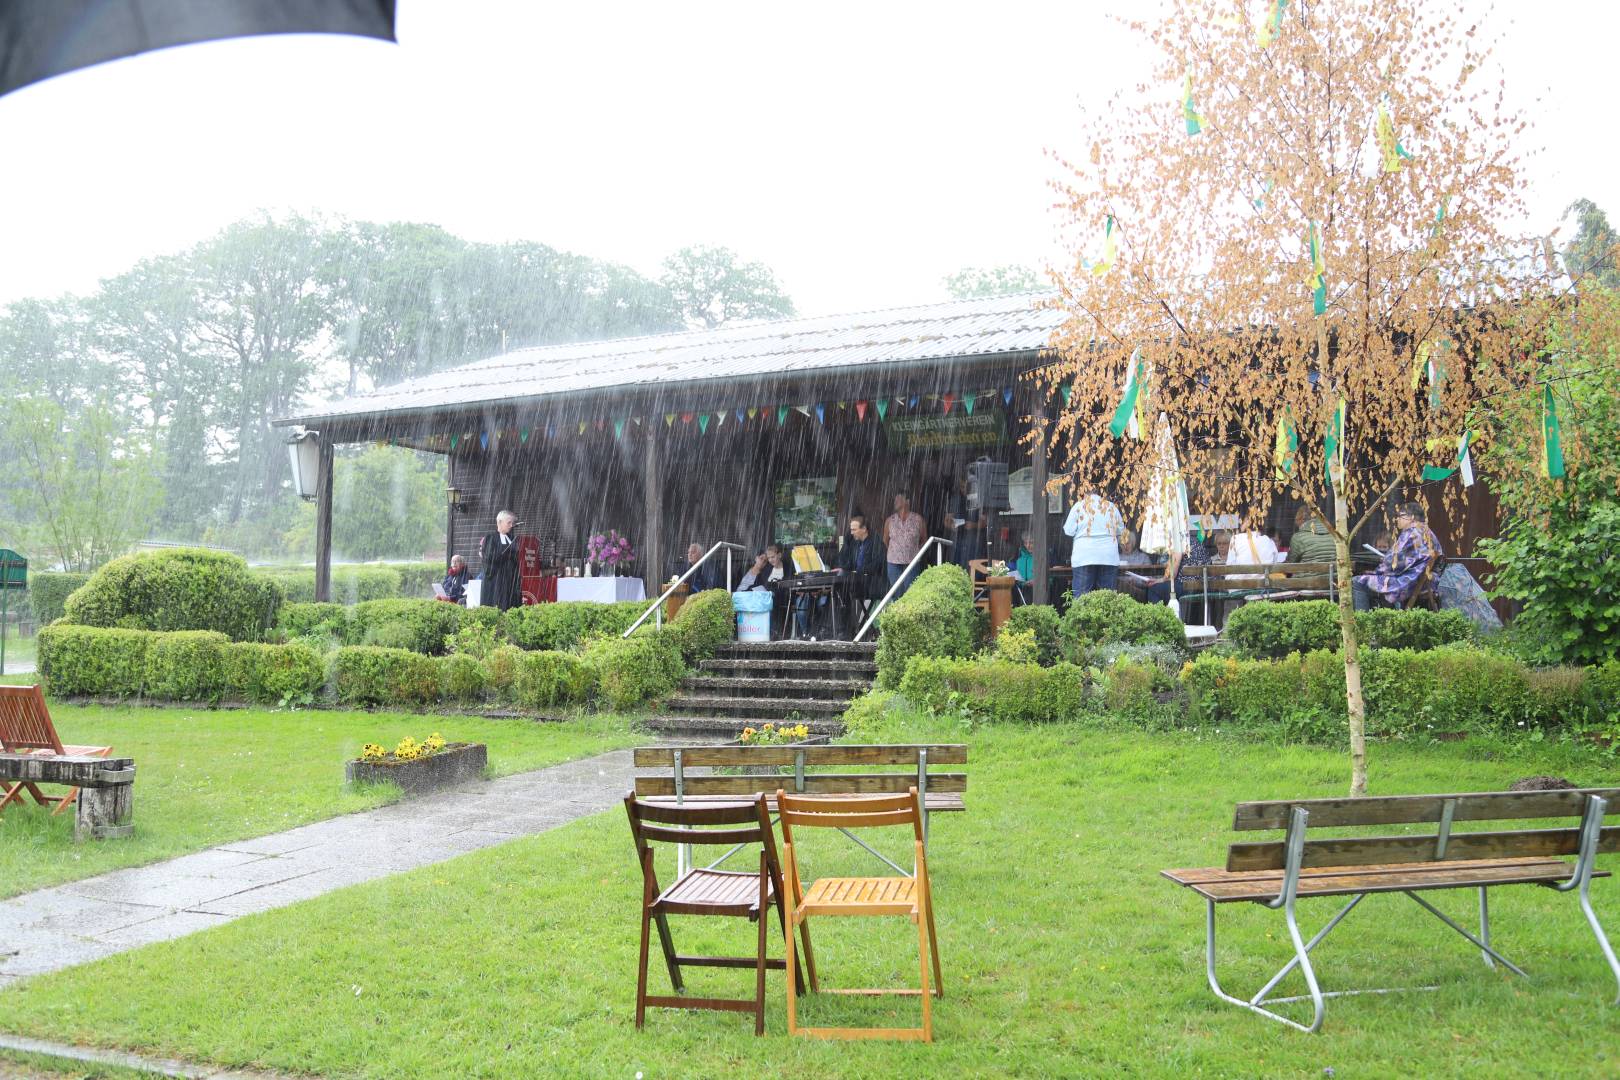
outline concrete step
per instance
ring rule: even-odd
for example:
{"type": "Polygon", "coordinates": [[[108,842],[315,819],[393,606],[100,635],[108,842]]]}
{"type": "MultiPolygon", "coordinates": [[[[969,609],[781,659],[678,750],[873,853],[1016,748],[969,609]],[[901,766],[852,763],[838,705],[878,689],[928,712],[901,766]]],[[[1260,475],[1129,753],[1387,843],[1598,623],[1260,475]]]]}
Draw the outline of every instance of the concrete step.
{"type": "Polygon", "coordinates": [[[767,674],[773,674],[788,678],[841,679],[870,683],[878,673],[875,661],[855,660],[792,659],[769,656],[768,657],[739,659],[733,658],[704,660],[699,663],[700,671],[717,675],[732,674],[742,677],[761,677],[767,674]]]}
{"type": "Polygon", "coordinates": [[[698,676],[684,678],[681,683],[683,690],[693,693],[764,698],[801,698],[844,702],[869,688],[869,683],[842,679],[710,677],[698,676]]]}
{"type": "MultiPolygon", "coordinates": [[[[781,723],[780,719],[772,717],[752,717],[724,718],[674,714],[650,716],[645,726],[661,735],[705,742],[733,742],[745,727],[760,728],[766,722],[781,723]]],[[[813,734],[836,736],[843,735],[843,724],[837,720],[806,719],[801,720],[813,734]]]]}
{"type": "Polygon", "coordinates": [[[829,700],[809,698],[770,698],[725,696],[683,693],[668,700],[665,706],[666,712],[720,718],[753,718],[781,722],[796,712],[802,719],[837,719],[848,706],[848,698],[829,700]]]}
{"type": "Polygon", "coordinates": [[[716,651],[716,658],[724,660],[743,659],[804,659],[872,661],[876,651],[875,642],[819,641],[779,641],[766,643],[746,643],[736,642],[721,645],[716,651]]]}

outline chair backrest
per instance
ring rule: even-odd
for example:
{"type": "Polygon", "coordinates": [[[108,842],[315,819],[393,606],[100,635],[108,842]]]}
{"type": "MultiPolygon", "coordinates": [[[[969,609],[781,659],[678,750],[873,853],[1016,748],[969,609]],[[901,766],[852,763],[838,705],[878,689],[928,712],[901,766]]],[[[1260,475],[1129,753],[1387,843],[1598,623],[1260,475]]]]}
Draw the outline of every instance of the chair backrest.
{"type": "Polygon", "coordinates": [[[924,842],[921,802],[917,789],[914,785],[903,795],[882,795],[833,797],[797,795],[778,789],[776,799],[785,844],[792,845],[792,827],[866,828],[912,824],[917,843],[924,842]]]}
{"type": "Polygon", "coordinates": [[[659,775],[636,775],[635,794],[641,797],[669,797],[740,796],[750,799],[755,792],[773,793],[781,786],[796,794],[903,794],[913,787],[930,792],[959,793],[967,790],[967,775],[961,772],[932,771],[936,765],[959,765],[967,763],[967,746],[963,744],[843,744],[810,746],[760,745],[731,746],[637,747],[633,753],[634,767],[670,770],[659,775]],[[705,766],[779,767],[793,775],[689,775],[687,770],[705,766]],[[807,769],[832,766],[868,769],[873,766],[900,766],[904,771],[811,772],[807,769]]]}
{"type": "Polygon", "coordinates": [[[20,752],[34,750],[51,750],[59,754],[64,752],[63,745],[54,729],[40,685],[27,686],[0,686],[0,748],[8,752],[20,752]]]}
{"type": "MultiPolygon", "coordinates": [[[[1234,830],[1288,830],[1296,810],[1303,810],[1308,827],[1338,827],[1436,823],[1436,831],[1401,835],[1303,840],[1301,868],[1571,855],[1581,851],[1580,828],[1517,830],[1452,833],[1452,824],[1465,821],[1511,821],[1550,818],[1581,818],[1592,795],[1607,801],[1606,816],[1620,815],[1620,787],[1529,792],[1502,792],[1238,803],[1234,814],[1234,830]]],[[[1287,865],[1287,841],[1231,844],[1227,862],[1228,871],[1281,870],[1287,865]]],[[[1600,829],[1597,852],[1620,852],[1620,825],[1600,829]]]]}
{"type": "Polygon", "coordinates": [[[763,795],[733,803],[686,806],[642,802],[633,792],[626,796],[625,802],[639,858],[646,859],[649,841],[679,844],[720,845],[761,844],[773,874],[778,872],[777,854],[767,806],[763,795]]]}

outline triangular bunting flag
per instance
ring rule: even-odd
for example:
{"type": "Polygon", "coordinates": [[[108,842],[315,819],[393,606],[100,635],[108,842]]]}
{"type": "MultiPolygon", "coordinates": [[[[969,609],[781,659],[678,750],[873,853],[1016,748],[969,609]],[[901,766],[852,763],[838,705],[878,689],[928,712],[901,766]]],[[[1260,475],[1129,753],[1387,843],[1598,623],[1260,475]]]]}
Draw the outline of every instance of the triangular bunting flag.
{"type": "Polygon", "coordinates": [[[717,427],[723,426],[727,415],[726,411],[722,409],[715,412],[714,415],[715,422],[717,427]]]}
{"type": "Polygon", "coordinates": [[[460,438],[459,434],[451,434],[449,445],[452,451],[456,449],[460,438]]]}
{"type": "Polygon", "coordinates": [[[963,393],[962,400],[966,414],[970,416],[972,415],[977,397],[977,393],[963,393]]]}
{"type": "Polygon", "coordinates": [[[875,402],[875,406],[879,420],[882,421],[886,419],[886,415],[889,403],[887,399],[879,399],[875,402]]]}
{"type": "Polygon", "coordinates": [[[797,405],[792,408],[808,419],[812,413],[809,405],[797,405]]]}
{"type": "Polygon", "coordinates": [[[908,407],[914,409],[918,406],[919,399],[917,395],[911,395],[908,401],[908,407]]]}
{"type": "MultiPolygon", "coordinates": [[[[744,422],[745,410],[739,407],[735,411],[735,418],[740,425],[744,422]]],[[[751,409],[746,411],[746,415],[751,419],[755,410],[751,409]]]]}
{"type": "Polygon", "coordinates": [[[706,434],[707,429],[711,418],[709,413],[701,413],[698,417],[698,421],[700,430],[700,434],[706,434]]]}
{"type": "Polygon", "coordinates": [[[758,411],[758,407],[750,407],[746,410],[746,414],[749,420],[752,420],[756,418],[758,411]]]}
{"type": "Polygon", "coordinates": [[[839,410],[846,410],[847,405],[847,401],[839,401],[837,403],[839,410]]]}
{"type": "Polygon", "coordinates": [[[681,419],[683,423],[690,424],[693,420],[696,414],[691,411],[681,413],[681,419]]]}
{"type": "Polygon", "coordinates": [[[777,417],[779,426],[785,425],[786,420],[789,410],[789,406],[778,406],[777,413],[777,417]]]}
{"type": "Polygon", "coordinates": [[[1307,246],[1312,268],[1307,281],[1312,290],[1314,313],[1318,316],[1325,315],[1327,306],[1325,280],[1325,261],[1321,252],[1319,231],[1314,220],[1309,226],[1307,237],[1307,246]]]}
{"type": "Polygon", "coordinates": [[[1073,387],[1072,380],[1065,380],[1060,386],[1060,391],[1063,403],[1067,407],[1069,403],[1073,387]]]}
{"type": "Polygon", "coordinates": [[[548,439],[555,438],[556,432],[556,427],[548,422],[546,430],[546,436],[548,439]]]}
{"type": "Polygon", "coordinates": [[[672,426],[676,414],[672,413],[663,413],[666,427],[672,426]]]}
{"type": "Polygon", "coordinates": [[[1014,393],[1014,387],[1005,387],[1002,392],[1003,400],[1005,406],[1010,407],[1014,393]]]}
{"type": "Polygon", "coordinates": [[[1103,276],[1110,270],[1117,256],[1118,246],[1118,238],[1114,216],[1108,215],[1105,220],[1103,247],[1102,255],[1097,263],[1087,264],[1082,260],[1082,266],[1095,276],[1103,276]]]}
{"type": "Polygon", "coordinates": [[[597,430],[603,430],[605,426],[606,422],[605,418],[596,418],[595,425],[597,430]]]}
{"type": "Polygon", "coordinates": [[[616,439],[622,438],[624,427],[626,422],[624,418],[619,418],[614,420],[614,430],[616,439]]]}
{"type": "Polygon", "coordinates": [[[1138,346],[1134,351],[1127,366],[1121,400],[1108,427],[1114,439],[1128,433],[1135,439],[1141,439],[1140,404],[1147,379],[1146,362],[1141,354],[1141,350],[1138,346]]]}
{"type": "Polygon", "coordinates": [[[824,425],[825,421],[825,406],[821,403],[817,403],[815,406],[815,413],[818,421],[824,425]]]}
{"type": "Polygon", "coordinates": [[[489,443],[489,434],[486,432],[480,434],[480,446],[482,450],[487,450],[489,443]]]}
{"type": "Polygon", "coordinates": [[[855,404],[858,420],[864,422],[868,404],[866,400],[857,400],[855,404]]]}
{"type": "Polygon", "coordinates": [[[582,420],[578,422],[578,430],[579,434],[583,435],[587,429],[588,425],[586,421],[582,420]]]}
{"type": "Polygon", "coordinates": [[[948,416],[955,401],[955,395],[949,392],[943,395],[943,413],[948,416]]]}
{"type": "Polygon", "coordinates": [[[1437,482],[1446,480],[1456,473],[1456,469],[1437,466],[1425,465],[1422,470],[1421,477],[1424,482],[1437,482]]]}

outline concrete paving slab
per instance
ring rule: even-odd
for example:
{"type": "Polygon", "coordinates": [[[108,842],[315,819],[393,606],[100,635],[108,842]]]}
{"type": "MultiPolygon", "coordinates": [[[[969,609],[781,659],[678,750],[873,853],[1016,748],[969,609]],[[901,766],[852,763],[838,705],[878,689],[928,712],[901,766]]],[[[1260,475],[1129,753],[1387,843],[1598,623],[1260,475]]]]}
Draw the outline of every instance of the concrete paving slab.
{"type": "Polygon", "coordinates": [[[99,936],[96,942],[111,947],[109,951],[119,951],[151,943],[170,940],[231,921],[231,917],[218,914],[188,911],[166,913],[155,918],[148,919],[99,936]]]}

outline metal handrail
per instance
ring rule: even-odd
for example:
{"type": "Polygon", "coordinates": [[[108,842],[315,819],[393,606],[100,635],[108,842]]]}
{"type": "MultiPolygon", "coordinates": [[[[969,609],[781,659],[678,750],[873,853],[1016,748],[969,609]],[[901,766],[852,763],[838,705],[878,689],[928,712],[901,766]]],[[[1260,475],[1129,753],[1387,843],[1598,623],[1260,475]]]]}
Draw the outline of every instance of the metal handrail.
{"type": "Polygon", "coordinates": [[[931,546],[936,546],[937,555],[936,565],[942,564],[944,555],[944,547],[953,546],[953,541],[932,535],[920,547],[917,553],[907,565],[906,569],[890,587],[888,591],[871,612],[852,640],[856,642],[860,641],[903,583],[907,582],[912,571],[922,559],[931,546]]]}
{"type": "Polygon", "coordinates": [[[654,625],[661,628],[663,606],[668,597],[682,584],[686,583],[708,559],[722,549],[726,550],[726,586],[729,591],[732,573],[732,563],[731,552],[748,550],[742,545],[724,541],[715,543],[699,560],[674,582],[650,606],[621,636],[627,638],[644,623],[647,618],[657,612],[654,625]]]}

